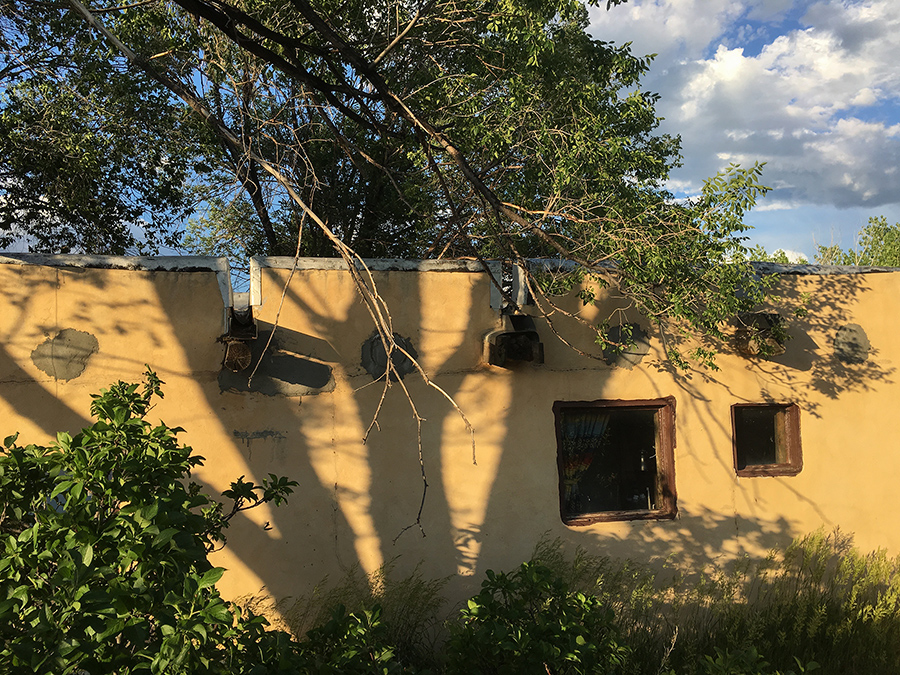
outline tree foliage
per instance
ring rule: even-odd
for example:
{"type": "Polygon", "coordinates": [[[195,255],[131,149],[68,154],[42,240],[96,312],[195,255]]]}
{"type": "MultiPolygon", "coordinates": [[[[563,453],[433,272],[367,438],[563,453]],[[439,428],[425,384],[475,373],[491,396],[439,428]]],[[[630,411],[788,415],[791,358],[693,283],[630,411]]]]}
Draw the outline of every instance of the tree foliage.
{"type": "Polygon", "coordinates": [[[821,264],[900,267],[900,222],[890,226],[884,216],[870,217],[868,223],[856,236],[856,246],[844,250],[836,245],[826,246],[818,245],[815,260],[821,264]]]}
{"type": "MultiPolygon", "coordinates": [[[[827,246],[817,245],[814,260],[818,265],[900,267],[900,224],[889,225],[885,216],[869,217],[868,223],[856,234],[854,246],[844,249],[835,244],[827,246]]],[[[772,262],[784,264],[792,264],[786,253],[779,249],[770,254],[759,244],[748,251],[748,258],[753,261],[772,262]]]]}
{"type": "Polygon", "coordinates": [[[214,586],[225,570],[211,566],[206,557],[234,513],[264,502],[281,503],[297,483],[272,475],[260,486],[238,479],[224,495],[235,502],[229,513],[186,478],[203,461],[177,440],[178,429],[148,423],[145,418],[162,383],[150,372],[143,387],[119,382],[93,398],[92,413],[98,421],[73,437],[62,432],[53,446],[16,445],[16,436],[6,437],[0,458],[0,663],[4,672],[89,673],[231,673],[278,672],[296,656],[287,635],[266,631],[266,621],[223,600],[214,586]]]}
{"type": "Polygon", "coordinates": [[[769,262],[781,264],[794,264],[783,249],[777,249],[770,253],[761,245],[757,245],[748,250],[748,259],[755,262],[769,262]]]}
{"type": "MultiPolygon", "coordinates": [[[[639,86],[651,59],[587,35],[588,13],[581,0],[351,0],[337,4],[329,0],[170,0],[85,6],[78,0],[4,0],[7,61],[28,65],[5,72],[10,129],[28,125],[12,103],[17,87],[50,88],[45,105],[64,117],[76,108],[66,102],[92,72],[104,77],[96,96],[115,102],[119,93],[105,94],[108,81],[141,107],[109,109],[113,119],[136,126],[160,140],[159,161],[130,161],[140,151],[100,165],[108,192],[134,198],[145,209],[161,194],[203,207],[189,227],[188,245],[202,253],[291,254],[297,249],[308,255],[502,258],[515,261],[549,256],[572,263],[600,286],[613,286],[654,322],[674,317],[683,328],[716,334],[723,319],[759,301],[763,292],[742,260],[742,215],[764,191],[758,167],[732,167],[708,181],[695,200],[677,200],[663,188],[671,169],[680,164],[679,138],[658,133],[657,97],[639,86]],[[177,184],[156,184],[160,171],[128,179],[128,189],[116,190],[126,172],[172,162],[177,184]],[[53,70],[33,66],[43,58],[66,64],[53,70]],[[183,114],[190,107],[206,125],[190,125],[183,114]],[[58,32],[69,38],[65,52],[55,46],[58,32]],[[160,115],[147,114],[157,101],[160,115]]],[[[44,171],[24,201],[44,209],[53,187],[44,171]]],[[[28,172],[19,167],[1,186],[10,194],[28,172]]],[[[66,161],[85,162],[85,152],[61,152],[66,161]]],[[[112,218],[131,227],[138,217],[133,212],[112,218]]],[[[107,117],[95,115],[100,131],[107,117]]]]}
{"type": "Polygon", "coordinates": [[[159,244],[175,244],[181,223],[194,207],[191,194],[192,164],[201,153],[202,125],[143,73],[125,68],[110,56],[109,48],[84,29],[83,22],[51,4],[4,1],[0,5],[0,243],[0,248],[19,242],[38,252],[120,254],[129,251],[153,252],[159,244]]]}
{"type": "Polygon", "coordinates": [[[615,624],[613,611],[597,597],[572,591],[552,569],[537,562],[523,563],[515,572],[497,574],[488,569],[480,594],[469,600],[462,612],[462,621],[451,625],[451,635],[447,645],[448,674],[455,675],[498,673],[502,674],[550,672],[571,675],[586,673],[623,673],[631,652],[615,624]]]}

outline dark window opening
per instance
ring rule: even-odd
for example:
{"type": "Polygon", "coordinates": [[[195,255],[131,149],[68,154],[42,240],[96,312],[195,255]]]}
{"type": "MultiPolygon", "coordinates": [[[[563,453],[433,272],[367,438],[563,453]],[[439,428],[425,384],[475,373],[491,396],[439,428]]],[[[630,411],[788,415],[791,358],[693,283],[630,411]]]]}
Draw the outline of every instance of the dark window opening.
{"type": "Polygon", "coordinates": [[[561,514],[563,521],[570,525],[584,525],[599,521],[672,518],[676,512],[674,481],[674,398],[642,401],[557,402],[554,406],[557,432],[561,514]]]}
{"type": "Polygon", "coordinates": [[[732,408],[734,460],[737,476],[748,476],[795,475],[802,469],[799,424],[799,408],[794,404],[736,404],[732,408]]]}

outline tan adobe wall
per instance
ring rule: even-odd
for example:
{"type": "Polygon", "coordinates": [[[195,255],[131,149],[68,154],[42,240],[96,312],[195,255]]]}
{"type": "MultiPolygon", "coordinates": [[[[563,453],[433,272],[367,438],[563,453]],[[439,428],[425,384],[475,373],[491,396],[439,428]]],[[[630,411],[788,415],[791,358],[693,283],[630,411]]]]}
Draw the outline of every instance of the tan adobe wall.
{"type": "MultiPolygon", "coordinates": [[[[21,442],[46,442],[58,432],[85,426],[91,393],[117,379],[138,380],[146,362],[166,381],[166,397],[151,414],[186,430],[183,439],[207,460],[198,477],[219,492],[240,474],[259,481],[270,473],[287,475],[301,484],[287,506],[253,511],[229,528],[229,546],[215,560],[229,569],[222,587],[232,597],[265,590],[277,598],[305,593],[327,576],[334,581],[357,564],[369,572],[395,557],[401,572],[421,563],[425,576],[458,575],[451,593],[475,591],[486,569],[510,568],[529,556],[536,541],[546,535],[605,554],[690,565],[745,552],[755,555],[822,526],[854,532],[859,546],[900,552],[900,532],[889,513],[900,463],[892,430],[899,394],[895,361],[900,352],[895,305],[900,277],[897,273],[786,275],[779,280],[783,306],[793,306],[808,292],[807,317],[791,320],[786,353],[771,359],[750,359],[726,350],[719,358],[720,370],[675,371],[663,357],[661,338],[646,321],[626,311],[621,316],[642,325],[650,335],[650,352],[634,367],[614,366],[579,355],[558,341],[542,319],[535,321],[544,349],[544,364],[502,368],[483,363],[483,336],[502,325],[498,312],[491,308],[489,278],[474,265],[448,265],[449,271],[377,271],[372,274],[391,311],[394,332],[409,340],[433,381],[457,402],[475,428],[475,459],[467,426],[446,399],[413,372],[402,380],[423,421],[422,447],[429,486],[420,529],[413,527],[422,494],[415,421],[400,385],[391,386],[367,444],[362,442],[384,390],[362,366],[361,348],[374,329],[347,272],[309,261],[295,273],[281,303],[289,268],[262,267],[254,294],[258,354],[281,306],[275,337],[247,392],[247,375],[222,372],[223,309],[230,298],[214,268],[146,270],[0,264],[0,417],[3,435],[19,430],[21,442]],[[561,521],[554,402],[666,399],[675,398],[675,479],[678,515],[674,520],[636,520],[569,527],[561,521]],[[731,405],[767,401],[798,404],[803,466],[796,476],[737,477],[732,454],[731,405]],[[872,346],[862,364],[845,364],[833,357],[836,329],[850,323],[862,326],[872,346]]],[[[588,334],[561,316],[556,328],[582,350],[599,354],[588,334]]],[[[596,307],[582,308],[574,296],[564,302],[591,322],[607,316],[617,301],[604,295],[596,307]]]]}

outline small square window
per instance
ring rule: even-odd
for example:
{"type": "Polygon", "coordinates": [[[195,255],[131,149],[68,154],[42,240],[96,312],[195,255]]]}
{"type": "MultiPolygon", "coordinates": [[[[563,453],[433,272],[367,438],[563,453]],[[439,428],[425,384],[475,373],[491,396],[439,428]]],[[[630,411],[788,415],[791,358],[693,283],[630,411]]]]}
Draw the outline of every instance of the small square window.
{"type": "Polygon", "coordinates": [[[556,422],[561,518],[568,525],[585,525],[603,521],[674,518],[677,512],[674,476],[674,434],[675,400],[670,398],[641,401],[558,402],[553,405],[556,422]]]}
{"type": "Polygon", "coordinates": [[[799,421],[799,407],[795,404],[737,404],[732,406],[733,442],[735,468],[738,476],[763,476],[796,475],[802,468],[799,421]]]}

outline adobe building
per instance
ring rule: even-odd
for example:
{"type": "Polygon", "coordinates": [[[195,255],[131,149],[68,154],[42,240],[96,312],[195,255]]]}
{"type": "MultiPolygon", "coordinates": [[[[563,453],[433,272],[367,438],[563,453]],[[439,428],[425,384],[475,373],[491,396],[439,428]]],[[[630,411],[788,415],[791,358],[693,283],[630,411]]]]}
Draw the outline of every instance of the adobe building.
{"type": "MultiPolygon", "coordinates": [[[[536,542],[545,536],[598,553],[650,562],[667,560],[691,568],[745,553],[756,556],[820,527],[853,532],[858,547],[900,553],[900,530],[891,516],[900,466],[893,426],[900,397],[895,359],[900,358],[900,272],[887,270],[776,265],[779,304],[742,321],[783,328],[790,338],[774,357],[754,356],[738,331],[717,357],[720,370],[673,368],[654,325],[627,310],[616,314],[632,344],[624,353],[602,352],[578,322],[558,314],[552,328],[533,306],[517,317],[504,314],[505,299],[479,264],[467,261],[370,261],[371,274],[383,303],[367,309],[342,261],[270,258],[254,259],[249,294],[232,293],[227,260],[207,258],[132,258],[6,254],[0,257],[0,435],[20,432],[19,443],[49,443],[57,433],[87,427],[90,395],[118,380],[139,381],[147,363],[165,381],[164,396],[149,416],[186,430],[180,437],[207,461],[194,475],[216,495],[240,475],[259,483],[269,474],[286,475],[300,484],[286,505],[240,513],[214,562],[229,569],[219,586],[227,596],[299,597],[327,578],[335,582],[356,565],[369,572],[394,559],[399,573],[419,566],[426,578],[452,575],[451,596],[476,592],[486,569],[510,569],[529,557],[536,542]],[[398,348],[392,355],[397,374],[385,390],[386,353],[369,311],[388,311],[398,348]],[[416,358],[432,387],[409,357],[416,358]]],[[[608,293],[584,308],[574,293],[559,303],[591,322],[609,314],[618,300],[608,293]]],[[[525,299],[515,269],[494,267],[508,294],[525,299]]]]}

